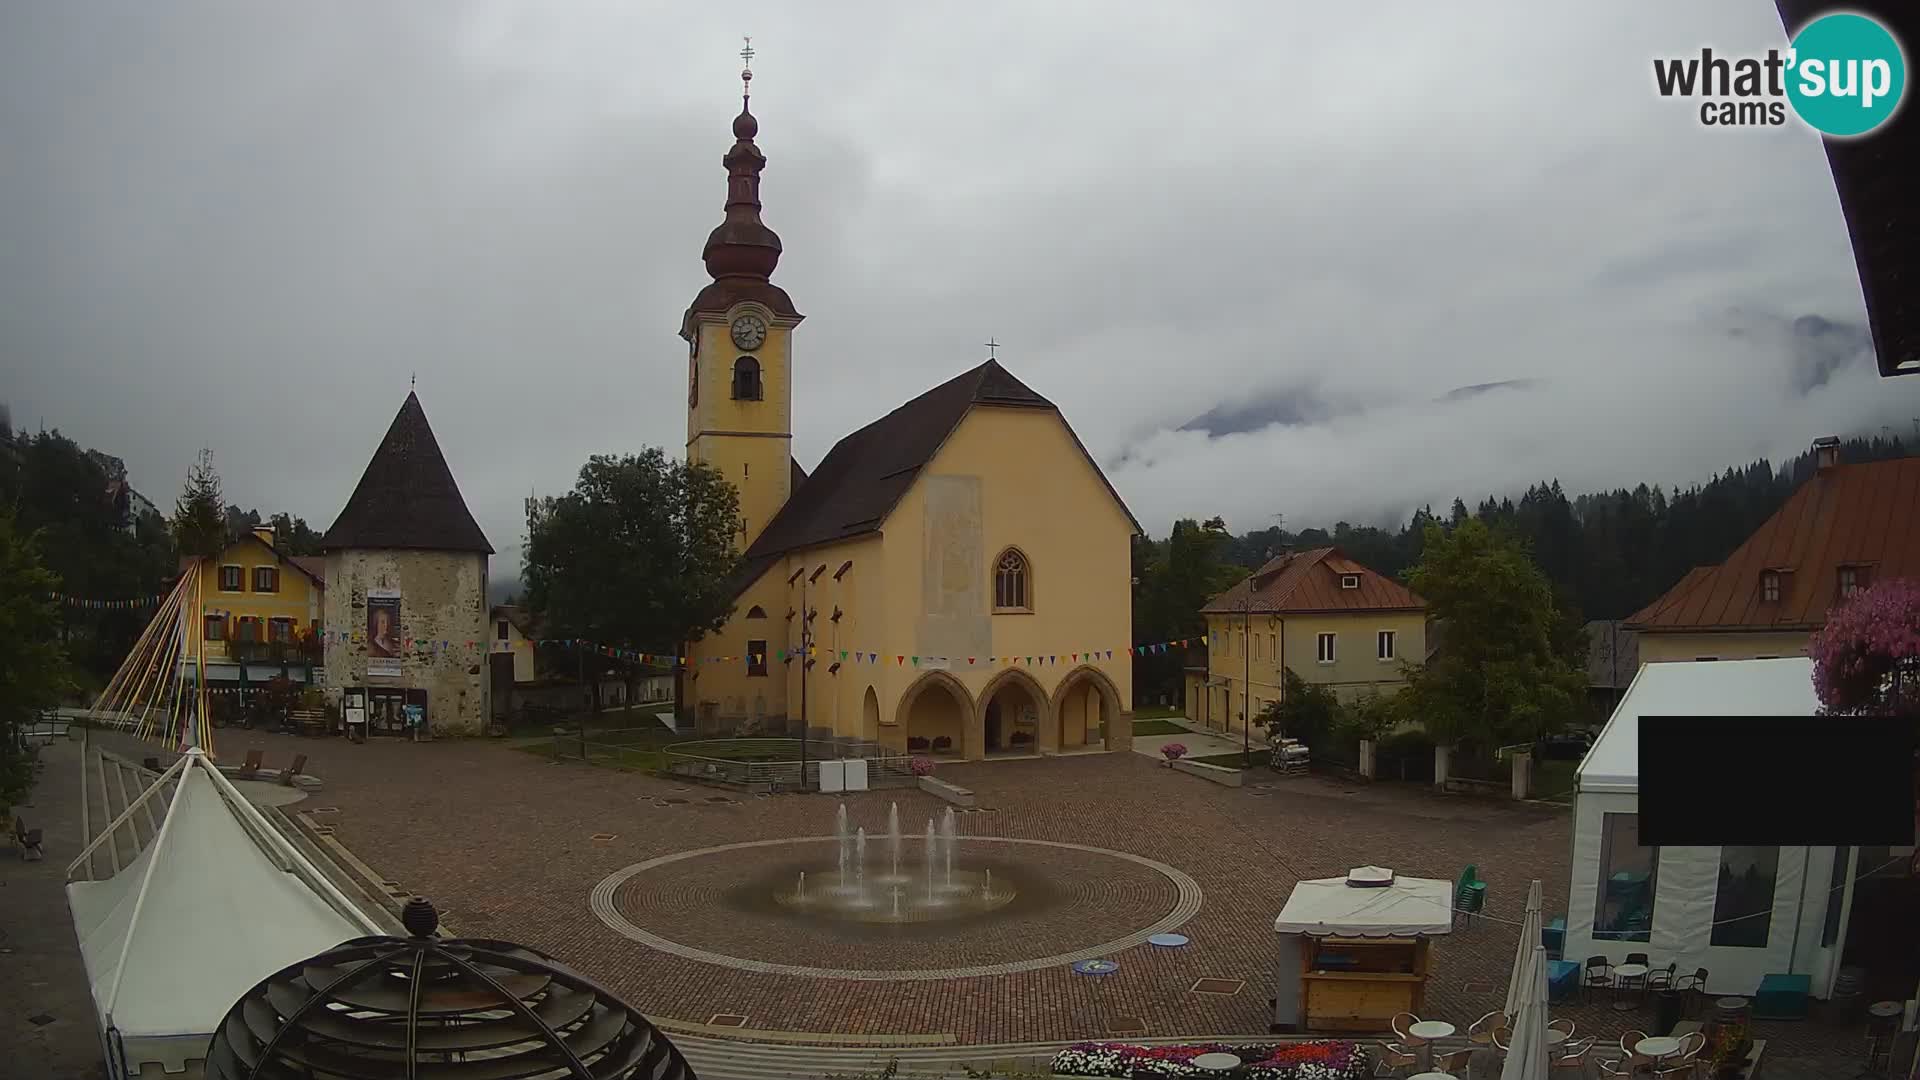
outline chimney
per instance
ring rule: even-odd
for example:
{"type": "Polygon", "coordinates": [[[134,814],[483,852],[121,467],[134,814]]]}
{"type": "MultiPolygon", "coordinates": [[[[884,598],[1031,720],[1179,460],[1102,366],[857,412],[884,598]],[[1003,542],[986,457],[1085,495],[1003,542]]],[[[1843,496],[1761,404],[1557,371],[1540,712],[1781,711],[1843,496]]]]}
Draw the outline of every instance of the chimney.
{"type": "Polygon", "coordinates": [[[252,528],[253,535],[268,546],[273,548],[275,539],[275,531],[272,526],[257,525],[252,528]]]}
{"type": "Polygon", "coordinates": [[[1833,435],[1815,439],[1812,445],[1817,473],[1826,473],[1839,464],[1840,440],[1833,435]]]}

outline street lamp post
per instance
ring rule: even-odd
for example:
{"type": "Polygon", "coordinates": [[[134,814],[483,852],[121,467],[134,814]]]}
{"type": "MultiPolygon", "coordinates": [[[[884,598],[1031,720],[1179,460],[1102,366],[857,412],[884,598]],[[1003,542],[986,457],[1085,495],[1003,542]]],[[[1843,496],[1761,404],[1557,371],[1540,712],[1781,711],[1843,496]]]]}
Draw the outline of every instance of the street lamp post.
{"type": "Polygon", "coordinates": [[[806,777],[808,760],[807,669],[811,651],[810,624],[807,605],[807,589],[808,581],[805,577],[805,566],[801,565],[788,580],[789,587],[797,580],[800,584],[801,651],[800,718],[801,722],[800,743],[800,765],[799,788],[806,791],[806,777]]]}

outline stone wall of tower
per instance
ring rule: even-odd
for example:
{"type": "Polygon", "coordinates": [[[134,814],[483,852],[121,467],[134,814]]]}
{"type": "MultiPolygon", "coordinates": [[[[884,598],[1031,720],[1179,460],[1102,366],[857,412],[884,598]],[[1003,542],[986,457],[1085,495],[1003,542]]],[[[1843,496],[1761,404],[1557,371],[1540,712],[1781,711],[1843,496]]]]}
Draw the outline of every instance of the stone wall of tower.
{"type": "Polygon", "coordinates": [[[428,726],[435,734],[474,735],[485,733],[489,711],[487,600],[488,556],[471,552],[348,549],[329,553],[326,558],[325,664],[329,699],[337,706],[345,686],[418,689],[428,692],[428,726]],[[368,590],[393,589],[400,593],[401,675],[368,675],[368,590]]]}

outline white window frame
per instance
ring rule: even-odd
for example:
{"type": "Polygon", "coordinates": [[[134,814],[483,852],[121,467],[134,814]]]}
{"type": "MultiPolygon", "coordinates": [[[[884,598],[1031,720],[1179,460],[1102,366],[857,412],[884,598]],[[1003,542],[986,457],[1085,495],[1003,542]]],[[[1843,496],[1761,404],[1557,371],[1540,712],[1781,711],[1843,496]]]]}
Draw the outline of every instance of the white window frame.
{"type": "Polygon", "coordinates": [[[1396,659],[1397,649],[1397,631],[1389,629],[1377,631],[1376,640],[1377,658],[1382,662],[1390,662],[1396,659]]]}
{"type": "Polygon", "coordinates": [[[1324,665],[1331,665],[1337,662],[1337,632],[1319,632],[1316,638],[1316,649],[1317,663],[1324,665]]]}
{"type": "Polygon", "coordinates": [[[1360,576],[1357,574],[1343,574],[1341,577],[1341,589],[1358,589],[1360,586],[1360,576]]]}

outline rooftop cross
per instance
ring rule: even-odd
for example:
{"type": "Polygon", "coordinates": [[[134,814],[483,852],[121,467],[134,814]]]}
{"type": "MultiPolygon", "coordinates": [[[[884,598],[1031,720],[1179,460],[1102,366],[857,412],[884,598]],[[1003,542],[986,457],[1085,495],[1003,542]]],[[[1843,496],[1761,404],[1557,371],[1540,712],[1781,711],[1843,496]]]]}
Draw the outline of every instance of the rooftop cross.
{"type": "Polygon", "coordinates": [[[751,36],[743,36],[743,48],[740,52],[743,62],[743,69],[741,76],[743,83],[743,94],[749,90],[752,77],[751,62],[754,52],[751,46],[751,36]]]}
{"type": "Polygon", "coordinates": [[[992,335],[989,340],[985,345],[990,351],[990,359],[997,359],[997,355],[996,351],[999,345],[992,335]]]}

